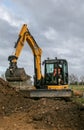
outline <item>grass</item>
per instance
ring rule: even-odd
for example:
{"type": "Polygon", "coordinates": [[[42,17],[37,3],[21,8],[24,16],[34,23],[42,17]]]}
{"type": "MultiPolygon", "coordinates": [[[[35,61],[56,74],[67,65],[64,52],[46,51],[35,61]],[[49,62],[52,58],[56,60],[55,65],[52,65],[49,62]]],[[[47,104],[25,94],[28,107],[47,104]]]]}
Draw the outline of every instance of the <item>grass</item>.
{"type": "Polygon", "coordinates": [[[84,85],[70,85],[69,87],[74,91],[78,91],[83,93],[83,97],[80,97],[76,96],[72,99],[75,101],[79,103],[84,104],[84,85]]]}
{"type": "Polygon", "coordinates": [[[84,92],[84,85],[69,85],[69,89],[70,88],[73,90],[78,90],[84,92]]]}

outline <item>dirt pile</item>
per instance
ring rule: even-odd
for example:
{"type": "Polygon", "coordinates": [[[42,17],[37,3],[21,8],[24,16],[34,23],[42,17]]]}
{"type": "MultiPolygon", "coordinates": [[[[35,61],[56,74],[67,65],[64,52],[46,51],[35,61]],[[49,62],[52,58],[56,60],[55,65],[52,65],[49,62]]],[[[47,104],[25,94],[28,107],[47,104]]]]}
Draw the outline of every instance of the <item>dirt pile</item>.
{"type": "Polygon", "coordinates": [[[17,130],[15,129],[22,130],[26,130],[30,128],[30,130],[36,130],[34,129],[45,130],[84,130],[84,108],[80,105],[72,101],[73,102],[68,102],[64,100],[58,99],[60,100],[54,99],[42,98],[38,100],[31,99],[25,98],[22,95],[9,85],[9,83],[0,78],[0,120],[1,124],[0,125],[0,129],[3,128],[1,129],[17,130]],[[4,124],[5,121],[5,126],[4,124]]]}
{"type": "Polygon", "coordinates": [[[23,109],[24,112],[27,106],[28,108],[28,106],[30,103],[29,104],[27,103],[31,100],[29,98],[28,100],[26,99],[18,92],[12,87],[11,87],[9,83],[0,78],[0,114],[3,115],[10,115],[10,114],[20,110],[21,109],[23,109]]]}

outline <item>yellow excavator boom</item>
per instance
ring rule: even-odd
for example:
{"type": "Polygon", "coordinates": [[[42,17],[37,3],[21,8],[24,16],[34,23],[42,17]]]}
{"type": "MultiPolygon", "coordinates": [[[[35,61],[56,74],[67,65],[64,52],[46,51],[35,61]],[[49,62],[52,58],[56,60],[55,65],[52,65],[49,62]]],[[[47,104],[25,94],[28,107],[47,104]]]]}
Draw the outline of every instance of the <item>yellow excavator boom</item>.
{"type": "Polygon", "coordinates": [[[14,56],[17,57],[17,58],[13,59],[12,62],[17,62],[17,60],[20,55],[21,52],[24,46],[25,42],[26,41],[30,47],[32,51],[35,58],[36,65],[35,63],[36,67],[35,65],[37,73],[37,78],[40,80],[42,76],[41,71],[41,57],[42,51],[40,47],[39,47],[31,34],[28,29],[27,25],[25,23],[22,27],[22,28],[19,34],[19,37],[15,45],[16,50],[15,51],[14,56]]]}

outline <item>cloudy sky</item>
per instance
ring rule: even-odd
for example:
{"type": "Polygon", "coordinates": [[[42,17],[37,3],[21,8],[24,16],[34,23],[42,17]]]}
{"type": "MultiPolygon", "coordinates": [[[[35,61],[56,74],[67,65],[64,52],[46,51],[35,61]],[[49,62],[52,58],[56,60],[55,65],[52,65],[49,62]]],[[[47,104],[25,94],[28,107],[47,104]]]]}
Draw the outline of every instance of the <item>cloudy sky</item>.
{"type": "MultiPolygon", "coordinates": [[[[84,0],[0,0],[0,74],[3,74],[8,67],[9,66],[8,57],[9,55],[13,54],[14,50],[14,45],[17,39],[19,31],[24,23],[27,24],[31,33],[37,42],[40,47],[42,48],[43,52],[42,56],[42,60],[46,59],[48,57],[52,58],[56,57],[65,59],[68,61],[69,69],[69,73],[73,73],[79,75],[84,75],[84,24],[84,0]]],[[[18,67],[24,67],[27,73],[33,76],[33,56],[31,50],[27,44],[25,44],[25,46],[19,58],[18,63],[18,67]]]]}

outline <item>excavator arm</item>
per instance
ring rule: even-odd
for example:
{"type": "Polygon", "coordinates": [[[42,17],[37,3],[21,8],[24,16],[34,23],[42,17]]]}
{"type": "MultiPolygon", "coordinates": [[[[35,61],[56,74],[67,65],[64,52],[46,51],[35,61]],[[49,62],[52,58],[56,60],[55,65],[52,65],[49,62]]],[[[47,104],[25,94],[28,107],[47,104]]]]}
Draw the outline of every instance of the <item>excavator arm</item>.
{"type": "Polygon", "coordinates": [[[34,76],[35,80],[34,79],[36,86],[39,86],[40,83],[42,78],[41,67],[41,57],[42,51],[40,47],[38,45],[29,31],[29,29],[28,29],[26,24],[25,23],[22,27],[21,32],[20,30],[19,36],[14,48],[15,48],[15,51],[13,55],[9,56],[8,60],[10,61],[10,65],[8,70],[6,72],[6,79],[8,76],[8,80],[10,80],[12,76],[12,82],[13,81],[15,80],[16,82],[17,73],[18,71],[18,74],[19,80],[17,81],[20,81],[21,73],[21,69],[19,74],[18,70],[20,69],[17,67],[17,60],[19,57],[22,50],[24,46],[25,42],[26,41],[30,47],[33,53],[34,57],[34,65],[35,69],[34,67],[35,73],[35,78],[34,76]],[[15,78],[15,74],[16,72],[16,76],[15,78]],[[11,74],[12,72],[12,75],[11,74]]]}

